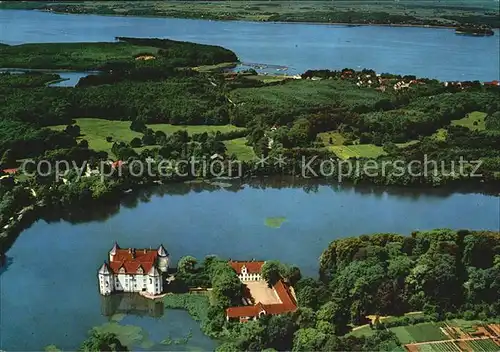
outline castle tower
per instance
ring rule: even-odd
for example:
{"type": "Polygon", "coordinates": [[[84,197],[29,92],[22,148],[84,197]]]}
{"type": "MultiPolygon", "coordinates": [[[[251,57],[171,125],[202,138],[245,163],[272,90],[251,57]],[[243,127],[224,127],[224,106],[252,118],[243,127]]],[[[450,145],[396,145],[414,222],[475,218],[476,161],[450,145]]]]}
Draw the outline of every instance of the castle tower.
{"type": "Polygon", "coordinates": [[[118,249],[120,249],[119,245],[115,242],[113,247],[112,248],[109,252],[109,261],[112,262],[114,257],[116,254],[118,249]]]}
{"type": "Polygon", "coordinates": [[[163,245],[160,245],[160,246],[157,251],[158,255],[158,266],[159,270],[163,273],[167,273],[168,272],[169,262],[169,254],[166,250],[163,245]]]}
{"type": "Polygon", "coordinates": [[[155,295],[159,294],[163,291],[162,278],[159,271],[156,266],[152,266],[148,273],[147,293],[155,295]]]}
{"type": "Polygon", "coordinates": [[[113,276],[107,263],[105,261],[104,263],[99,270],[98,274],[99,286],[99,290],[101,295],[109,295],[113,291],[114,283],[113,276]]]}

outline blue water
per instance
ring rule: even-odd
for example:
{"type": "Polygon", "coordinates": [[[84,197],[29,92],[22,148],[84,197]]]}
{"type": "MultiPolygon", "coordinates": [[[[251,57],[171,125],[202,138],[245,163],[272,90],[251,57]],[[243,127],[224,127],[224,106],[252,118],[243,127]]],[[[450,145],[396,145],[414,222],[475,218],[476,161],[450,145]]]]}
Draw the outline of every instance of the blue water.
{"type": "Polygon", "coordinates": [[[456,35],[453,29],[373,26],[352,27],[337,25],[277,23],[238,22],[156,18],[119,17],[90,15],[67,15],[33,11],[0,10],[0,42],[15,44],[30,42],[57,42],[112,41],[117,36],[158,37],[220,45],[235,51],[241,61],[286,66],[290,68],[287,72],[292,74],[315,68],[341,69],[346,67],[357,68],[372,68],[379,72],[408,74],[444,80],[472,80],[489,81],[500,78],[499,31],[490,37],[476,37],[456,35]]]}

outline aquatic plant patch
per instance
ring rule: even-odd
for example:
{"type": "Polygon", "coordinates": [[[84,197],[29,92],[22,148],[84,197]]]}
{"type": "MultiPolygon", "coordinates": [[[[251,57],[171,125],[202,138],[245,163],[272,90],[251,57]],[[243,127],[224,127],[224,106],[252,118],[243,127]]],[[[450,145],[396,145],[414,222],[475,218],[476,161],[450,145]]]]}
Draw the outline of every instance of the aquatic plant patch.
{"type": "Polygon", "coordinates": [[[286,220],[286,218],[284,217],[270,217],[265,220],[265,225],[272,228],[280,228],[282,225],[286,220]]]}

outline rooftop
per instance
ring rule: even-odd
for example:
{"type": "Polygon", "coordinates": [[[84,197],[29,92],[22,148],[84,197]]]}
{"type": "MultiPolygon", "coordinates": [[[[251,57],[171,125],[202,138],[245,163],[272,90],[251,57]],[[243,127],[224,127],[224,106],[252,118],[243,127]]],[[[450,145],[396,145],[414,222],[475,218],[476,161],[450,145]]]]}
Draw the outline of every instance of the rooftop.
{"type": "Polygon", "coordinates": [[[136,249],[132,248],[126,249],[122,249],[116,244],[110,252],[111,255],[109,266],[112,272],[117,273],[122,267],[127,274],[140,274],[149,273],[155,265],[158,254],[158,249],[136,249]]]}
{"type": "Polygon", "coordinates": [[[260,273],[264,264],[264,261],[230,261],[229,263],[234,270],[235,270],[237,274],[241,274],[242,272],[242,268],[246,266],[247,272],[248,273],[260,273]]]}

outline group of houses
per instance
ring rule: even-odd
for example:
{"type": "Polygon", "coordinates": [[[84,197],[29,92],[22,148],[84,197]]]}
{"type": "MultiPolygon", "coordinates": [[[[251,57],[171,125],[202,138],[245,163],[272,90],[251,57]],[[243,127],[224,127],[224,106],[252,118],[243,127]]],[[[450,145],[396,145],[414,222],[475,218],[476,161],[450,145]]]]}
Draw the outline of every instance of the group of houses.
{"type": "MultiPolygon", "coordinates": [[[[242,306],[230,307],[226,309],[226,320],[237,320],[244,322],[251,320],[255,320],[265,315],[276,315],[297,311],[297,302],[290,286],[281,279],[268,289],[274,297],[276,303],[263,303],[259,301],[253,303],[252,291],[248,292],[248,296],[242,300],[247,304],[242,306]]],[[[263,282],[262,273],[262,268],[265,262],[261,261],[239,262],[241,261],[230,261],[229,263],[236,272],[243,285],[250,282],[263,282]]]]}

